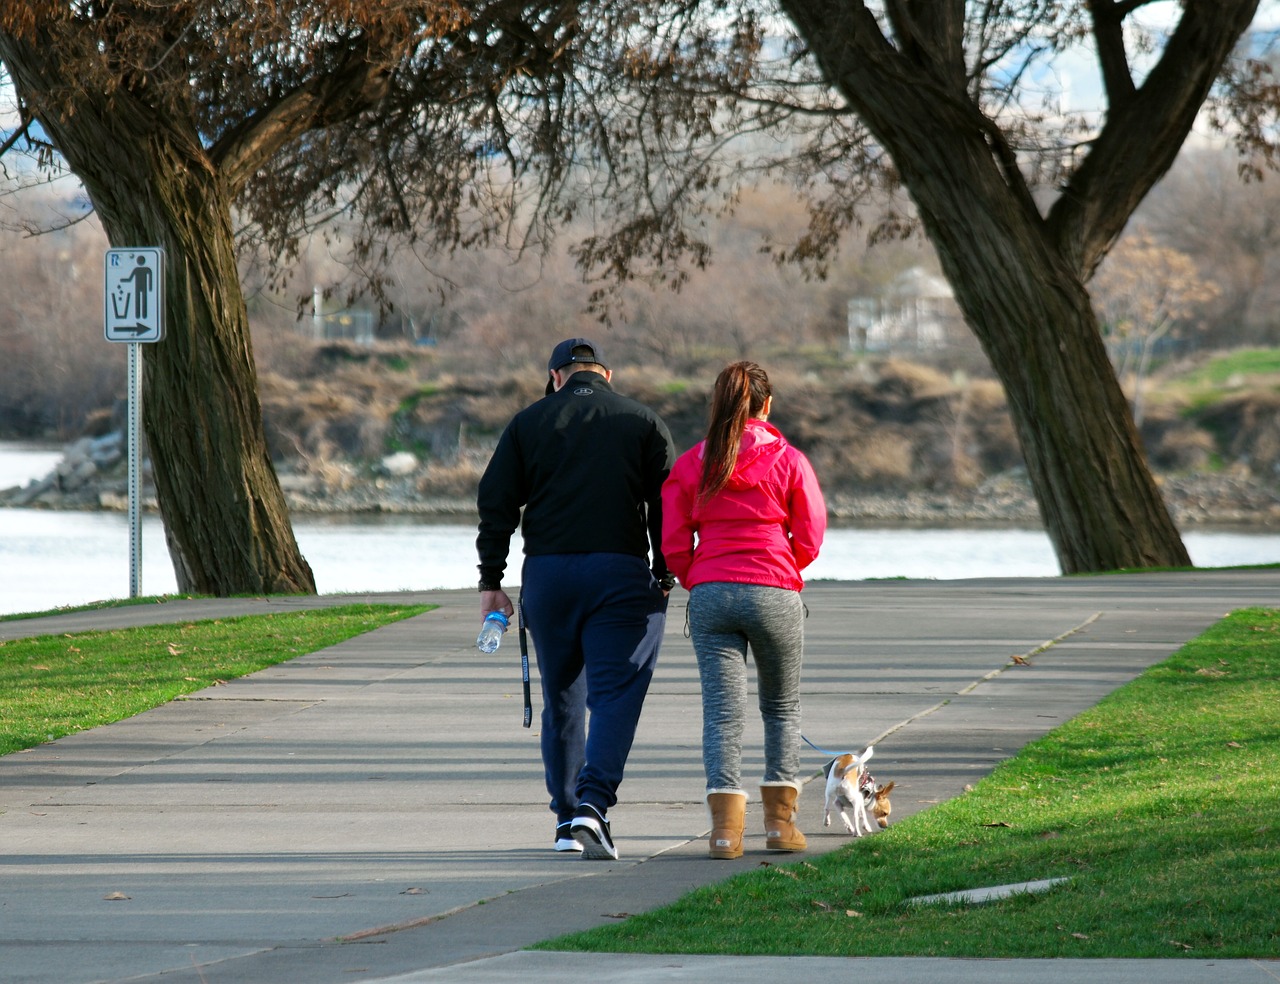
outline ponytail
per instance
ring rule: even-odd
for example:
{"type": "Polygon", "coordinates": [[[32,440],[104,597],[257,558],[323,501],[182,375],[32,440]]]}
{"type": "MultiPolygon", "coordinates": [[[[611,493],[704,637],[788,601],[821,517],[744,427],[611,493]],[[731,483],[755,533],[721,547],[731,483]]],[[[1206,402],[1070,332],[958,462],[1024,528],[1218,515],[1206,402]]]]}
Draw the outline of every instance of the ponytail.
{"type": "Polygon", "coordinates": [[[772,392],[767,375],[761,367],[752,362],[737,362],[724,367],[714,384],[699,492],[699,499],[709,499],[722,490],[733,473],[743,432],[748,419],[761,413],[772,392]]]}

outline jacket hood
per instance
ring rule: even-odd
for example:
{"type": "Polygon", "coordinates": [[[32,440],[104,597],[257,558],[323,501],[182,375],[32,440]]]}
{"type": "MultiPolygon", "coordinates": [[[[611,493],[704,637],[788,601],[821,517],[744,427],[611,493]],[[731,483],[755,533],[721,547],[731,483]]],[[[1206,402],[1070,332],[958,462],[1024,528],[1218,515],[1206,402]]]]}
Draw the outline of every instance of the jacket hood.
{"type": "Polygon", "coordinates": [[[758,484],[777,464],[788,445],[781,433],[769,423],[756,419],[749,419],[742,436],[734,469],[727,483],[727,487],[737,489],[748,488],[758,484]]]}

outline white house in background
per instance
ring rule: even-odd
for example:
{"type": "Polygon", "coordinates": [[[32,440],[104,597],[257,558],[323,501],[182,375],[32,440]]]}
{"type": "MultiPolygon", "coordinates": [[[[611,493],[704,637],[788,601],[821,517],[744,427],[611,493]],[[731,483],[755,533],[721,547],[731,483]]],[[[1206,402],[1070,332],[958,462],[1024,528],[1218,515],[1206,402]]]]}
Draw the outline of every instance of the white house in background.
{"type": "Polygon", "coordinates": [[[340,311],[324,313],[323,289],[317,284],[313,292],[312,337],[318,340],[348,340],[364,345],[370,345],[374,342],[376,334],[376,323],[374,311],[364,309],[344,309],[340,311]]]}
{"type": "Polygon", "coordinates": [[[851,298],[848,303],[847,320],[850,349],[857,351],[922,351],[942,348],[954,343],[958,332],[963,331],[963,323],[950,286],[945,280],[918,267],[913,267],[900,274],[877,294],[851,298]]]}

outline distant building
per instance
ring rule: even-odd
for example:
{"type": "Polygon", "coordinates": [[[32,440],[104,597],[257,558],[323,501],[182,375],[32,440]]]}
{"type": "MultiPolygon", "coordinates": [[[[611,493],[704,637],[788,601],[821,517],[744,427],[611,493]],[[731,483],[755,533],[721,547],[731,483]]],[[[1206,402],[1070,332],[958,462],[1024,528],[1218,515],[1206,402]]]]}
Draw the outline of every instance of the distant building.
{"type": "Polygon", "coordinates": [[[336,312],[324,313],[322,289],[317,285],[313,291],[312,337],[318,340],[348,340],[364,345],[370,345],[374,342],[376,333],[376,319],[373,310],[357,309],[346,309],[336,312]]]}
{"type": "Polygon", "coordinates": [[[848,303],[847,319],[850,348],[856,351],[892,352],[919,352],[949,347],[964,337],[965,328],[951,289],[945,280],[918,267],[913,267],[900,274],[878,294],[851,298],[848,303]]]}

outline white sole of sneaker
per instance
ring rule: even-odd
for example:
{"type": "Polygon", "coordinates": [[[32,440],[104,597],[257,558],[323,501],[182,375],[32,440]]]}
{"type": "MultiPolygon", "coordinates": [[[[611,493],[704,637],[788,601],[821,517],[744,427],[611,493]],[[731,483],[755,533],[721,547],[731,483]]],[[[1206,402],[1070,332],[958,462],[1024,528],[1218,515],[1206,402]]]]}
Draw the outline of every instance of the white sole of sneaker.
{"type": "Polygon", "coordinates": [[[581,846],[583,859],[592,860],[618,860],[619,856],[615,848],[611,848],[605,840],[594,821],[589,818],[585,818],[580,821],[575,821],[571,829],[571,833],[577,843],[581,846]]]}
{"type": "Polygon", "coordinates": [[[603,844],[595,842],[589,838],[585,838],[579,842],[582,848],[582,858],[588,860],[618,860],[618,855],[603,844]]]}

